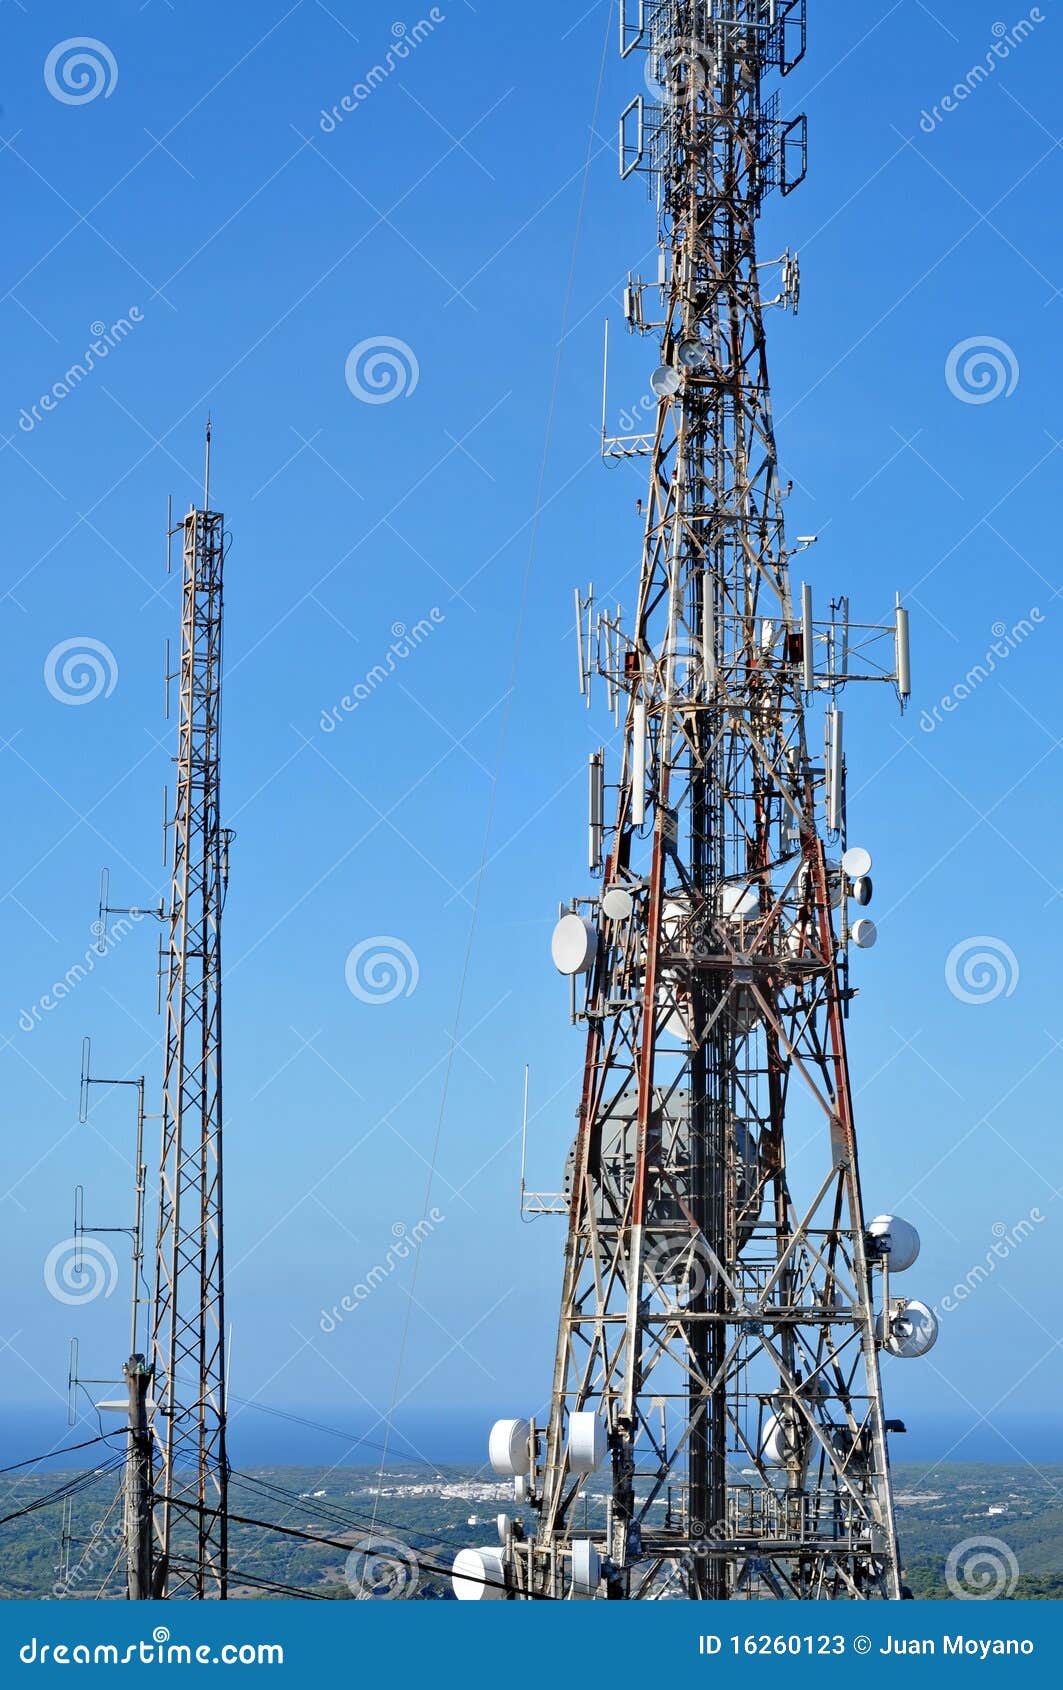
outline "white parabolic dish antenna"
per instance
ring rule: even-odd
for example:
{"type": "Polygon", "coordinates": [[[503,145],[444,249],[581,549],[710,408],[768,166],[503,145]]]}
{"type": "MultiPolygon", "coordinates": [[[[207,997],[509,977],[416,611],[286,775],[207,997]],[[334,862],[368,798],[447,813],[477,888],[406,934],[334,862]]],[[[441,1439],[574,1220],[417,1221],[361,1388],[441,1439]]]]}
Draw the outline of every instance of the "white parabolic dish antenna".
{"type": "Polygon", "coordinates": [[[571,976],[587,973],[593,965],[597,950],[598,939],[596,927],[577,914],[566,914],[558,923],[554,931],[551,944],[551,953],[555,966],[562,975],[571,976]]]}
{"type": "Polygon", "coordinates": [[[749,918],[758,914],[760,909],[760,899],[757,889],[749,886],[741,886],[731,883],[726,883],[720,889],[720,908],[723,915],[734,918],[749,918]]]}
{"type": "Polygon", "coordinates": [[[853,847],[845,852],[842,861],[843,870],[848,877],[853,880],[865,877],[871,874],[873,866],[873,860],[870,852],[863,848],[853,847]]]}
{"type": "Polygon", "coordinates": [[[452,1584],[456,1600],[480,1600],[501,1599],[505,1597],[505,1563],[503,1550],[491,1547],[461,1549],[455,1557],[452,1569],[452,1584]]]}
{"type": "Polygon", "coordinates": [[[596,1413],[585,1411],[578,1411],[570,1415],[569,1423],[568,1462],[570,1470],[575,1473],[590,1474],[597,1471],[605,1459],[608,1449],[608,1440],[605,1426],[596,1413]]]}
{"type": "Polygon", "coordinates": [[[877,1240],[889,1239],[887,1254],[891,1272],[902,1272],[913,1266],[920,1254],[921,1244],[918,1232],[914,1226],[897,1216],[887,1214],[876,1217],[868,1227],[869,1236],[877,1240]]]}
{"type": "Polygon", "coordinates": [[[655,370],[650,382],[651,388],[658,398],[666,398],[674,396],[679,390],[681,385],[681,378],[673,367],[666,365],[661,365],[655,370]]]}
{"type": "Polygon", "coordinates": [[[631,894],[622,887],[611,887],[603,895],[601,905],[603,914],[610,920],[623,922],[630,919],[634,911],[634,900],[631,894]]]}
{"type": "Polygon", "coordinates": [[[764,1462],[770,1466],[784,1466],[787,1456],[787,1442],[782,1422],[778,1414],[773,1413],[768,1419],[764,1428],[761,1455],[764,1462]]]}
{"type": "Polygon", "coordinates": [[[882,1312],[879,1323],[883,1345],[887,1353],[900,1358],[913,1359],[924,1357],[934,1346],[939,1334],[939,1322],[933,1311],[922,1301],[900,1299],[893,1304],[891,1310],[882,1312]]]}
{"type": "Polygon", "coordinates": [[[516,1476],[529,1474],[531,1462],[529,1444],[531,1429],[529,1421],[521,1419],[505,1419],[495,1423],[491,1431],[489,1441],[489,1460],[494,1471],[501,1476],[516,1476]]]}
{"type": "Polygon", "coordinates": [[[593,1599],[597,1592],[601,1576],[601,1557],[590,1539],[578,1539],[573,1542],[572,1553],[573,1595],[578,1599],[593,1599]]]}

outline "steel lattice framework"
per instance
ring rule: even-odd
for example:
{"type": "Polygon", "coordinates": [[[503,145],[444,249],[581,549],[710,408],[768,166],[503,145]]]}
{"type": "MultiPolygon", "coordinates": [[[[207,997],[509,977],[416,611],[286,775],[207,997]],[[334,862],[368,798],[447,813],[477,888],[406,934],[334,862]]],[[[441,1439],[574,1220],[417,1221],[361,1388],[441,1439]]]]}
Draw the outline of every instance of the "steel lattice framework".
{"type": "MultiPolygon", "coordinates": [[[[907,689],[899,628],[822,631],[792,599],[768,377],[756,224],[766,189],[794,186],[804,173],[804,120],[784,126],[764,89],[770,71],[789,70],[804,51],[804,0],[664,0],[625,8],[623,50],[647,49],[657,103],[635,102],[622,121],[622,170],[648,172],[659,207],[663,323],[644,320],[650,285],[631,283],[629,322],[663,340],[655,432],[605,443],[607,455],[652,459],[635,627],[599,620],[597,663],[622,711],[623,749],[615,823],[592,811],[592,857],[603,864],[603,893],[571,907],[587,924],[590,952],[576,1011],[587,1027],[585,1074],[566,1186],[568,1234],[549,1426],[532,1430],[523,1492],[538,1518],[527,1538],[518,1525],[502,1557],[515,1596],[859,1599],[902,1595],[880,1379],[876,1286],[889,1303],[888,1263],[866,1235],[844,1027],[848,999],[846,882],[833,852],[844,848],[844,774],[837,692],[848,679],[884,679],[907,689]],[[812,690],[827,693],[833,734],[826,760],[808,748],[805,705],[812,690]],[[600,1424],[609,1452],[598,1476],[574,1449],[574,1428],[600,1424]],[[889,665],[856,673],[880,632],[889,639],[889,665]]],[[[787,259],[781,301],[796,304],[795,269],[787,259]]]]}
{"type": "Polygon", "coordinates": [[[219,795],[223,574],[226,539],[223,515],[193,508],[183,521],[183,574],[176,801],[173,818],[172,885],[169,926],[159,1228],[152,1341],[155,1399],[151,1428],[159,1455],[154,1513],[157,1593],[203,1598],[227,1596],[227,1488],[222,1209],[221,926],[228,835],[220,824],[219,795]],[[180,1576],[170,1568],[173,1533],[193,1536],[180,1576]]]}

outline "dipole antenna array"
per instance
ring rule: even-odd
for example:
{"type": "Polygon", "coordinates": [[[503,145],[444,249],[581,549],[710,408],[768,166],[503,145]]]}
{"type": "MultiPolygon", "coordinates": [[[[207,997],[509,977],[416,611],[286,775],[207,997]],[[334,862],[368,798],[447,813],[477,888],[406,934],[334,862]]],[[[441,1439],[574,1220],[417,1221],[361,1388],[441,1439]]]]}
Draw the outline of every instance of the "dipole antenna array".
{"type": "MultiPolygon", "coordinates": [[[[92,1072],[91,1040],[83,1039],[79,1105],[79,1125],[87,1123],[93,1087],[102,1087],[108,1091],[134,1089],[136,1096],[136,1122],[134,1155],[135,1201],[132,1227],[87,1225],[85,1218],[84,1191],[79,1185],[75,1190],[74,1237],[79,1258],[84,1250],[84,1238],[121,1234],[129,1236],[131,1247],[130,1350],[122,1372],[127,1394],[123,1399],[99,1400],[94,1404],[98,1413],[121,1413],[128,1422],[123,1507],[127,1597],[134,1600],[149,1599],[154,1595],[152,1577],[152,1454],[147,1418],[151,1373],[140,1345],[143,1328],[147,1324],[149,1299],[144,1271],[144,1221],[147,1169],[144,1159],[145,1099],[145,1076],[109,1078],[92,1072]]],[[[71,1395],[69,1423],[76,1424],[76,1393],[86,1385],[109,1385],[116,1381],[101,1379],[90,1380],[79,1376],[77,1341],[72,1341],[68,1386],[71,1395]]],[[[101,886],[100,943],[107,939],[106,916],[116,912],[107,902],[105,869],[101,886]]],[[[82,1272],[81,1262],[75,1257],[75,1273],[82,1272]]]]}
{"type": "Polygon", "coordinates": [[[154,1395],[150,1423],[156,1458],[154,1519],[157,1594],[226,1598],[228,1577],[225,1340],[223,1264],[221,922],[228,878],[229,831],[222,827],[220,811],[220,747],[225,524],[223,515],[208,508],[210,431],[208,422],[204,508],[192,508],[172,532],[182,536],[181,650],[178,671],[178,741],[165,971],[165,1042],[159,1219],[151,1348],[154,1395]],[[182,1544],[178,1573],[173,1554],[176,1539],[182,1544]]]}
{"type": "Polygon", "coordinates": [[[894,1292],[893,1278],[919,1254],[916,1231],[893,1215],[865,1218],[845,1035],[851,957],[874,944],[869,853],[848,845],[841,694],[851,681],[882,680],[905,702],[910,689],[907,614],[900,605],[883,624],[856,624],[844,597],[818,620],[809,586],[794,598],[789,563],[814,537],[787,545],[763,325],[766,305],[797,309],[798,260],[759,262],[755,227],[768,190],[793,190],[806,173],[805,119],[783,120],[769,80],[793,69],[805,52],[805,0],[627,0],[621,8],[621,53],[647,53],[651,99],[639,93],[621,117],[620,173],[645,178],[657,205],[660,253],[656,277],[631,277],[624,302],[630,331],[660,342],[650,430],[602,439],[606,459],[649,459],[638,595],[628,621],[576,595],[581,691],[600,673],[621,741],[611,797],[604,751],[590,758],[589,865],[599,890],[570,904],[555,932],[552,952],[587,1040],[577,1133],[565,1170],[566,1251],[549,1416],[499,1422],[490,1439],[495,1471],[513,1476],[519,1509],[494,1547],[463,1552],[454,1570],[460,1598],[501,1590],[514,1599],[890,1599],[903,1595],[887,1443],[879,1358],[925,1354],[937,1332],[931,1310],[894,1292]],[[825,738],[814,745],[808,724],[816,705],[825,704],[825,738]],[[762,274],[778,268],[778,294],[766,299],[762,274]]]}

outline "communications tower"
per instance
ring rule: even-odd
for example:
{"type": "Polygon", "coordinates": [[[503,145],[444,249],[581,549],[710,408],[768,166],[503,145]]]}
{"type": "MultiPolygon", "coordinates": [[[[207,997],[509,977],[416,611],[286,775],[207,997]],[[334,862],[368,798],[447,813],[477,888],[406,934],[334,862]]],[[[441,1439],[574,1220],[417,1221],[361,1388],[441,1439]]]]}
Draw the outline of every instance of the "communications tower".
{"type": "Polygon", "coordinates": [[[151,1350],[154,1390],[151,1429],[157,1454],[154,1509],[156,1595],[227,1596],[227,1486],[222,1197],[221,921],[228,878],[229,833],[221,824],[219,793],[224,562],[227,544],[224,516],[210,508],[210,425],[203,508],[190,510],[176,530],[182,537],[182,601],[176,794],[172,820],[172,876],[166,949],[165,1061],[158,1240],[151,1350]]]}
{"type": "Polygon", "coordinates": [[[500,1421],[490,1439],[494,1468],[515,1478],[520,1517],[503,1524],[498,1547],[463,1552],[454,1570],[458,1596],[527,1599],[864,1599],[902,1596],[879,1357],[922,1355],[937,1335],[933,1314],[891,1284],[919,1253],[915,1230],[893,1215],[865,1218],[845,1035],[851,951],[872,945],[870,856],[846,840],[842,688],[877,678],[906,700],[910,689],[907,616],[901,605],[884,625],[856,625],[842,597],[818,620],[809,588],[793,597],[765,353],[764,306],[797,306],[799,266],[787,253],[776,298],[764,299],[755,225],[769,189],[788,193],[805,176],[805,119],[781,120],[770,77],[792,71],[805,49],[805,0],[629,0],[621,8],[621,53],[645,53],[648,86],[621,118],[621,173],[647,177],[659,214],[660,270],[650,283],[632,277],[625,299],[630,329],[661,341],[653,432],[602,439],[607,459],[650,458],[641,573],[633,619],[596,611],[592,595],[577,595],[582,684],[600,675],[622,733],[615,780],[607,784],[604,751],[590,759],[590,863],[600,889],[573,902],[554,932],[553,961],[571,979],[573,1015],[587,1030],[584,1078],[563,1197],[530,1205],[565,1213],[568,1232],[549,1420],[500,1421]],[[826,704],[824,737],[810,737],[810,705],[826,704]]]}

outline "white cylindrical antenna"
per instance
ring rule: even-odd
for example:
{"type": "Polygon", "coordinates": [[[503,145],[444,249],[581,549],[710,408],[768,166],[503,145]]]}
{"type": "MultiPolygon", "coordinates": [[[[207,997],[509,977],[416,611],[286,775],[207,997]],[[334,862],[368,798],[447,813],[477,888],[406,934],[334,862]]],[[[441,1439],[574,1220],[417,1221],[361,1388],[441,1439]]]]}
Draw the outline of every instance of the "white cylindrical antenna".
{"type": "Polygon", "coordinates": [[[605,777],[604,764],[604,749],[600,749],[590,757],[589,774],[589,839],[588,850],[590,871],[595,872],[601,871],[603,859],[605,777]]]}
{"type": "Polygon", "coordinates": [[[647,722],[645,701],[640,699],[635,702],[633,710],[631,764],[632,803],[631,808],[632,825],[639,829],[645,824],[647,760],[647,722]]]}
{"type": "Polygon", "coordinates": [[[810,584],[802,583],[802,638],[803,688],[806,693],[813,692],[815,685],[815,668],[813,642],[813,621],[812,590],[810,584]]]}
{"type": "Polygon", "coordinates": [[[583,638],[583,603],[580,591],[578,587],[574,591],[575,615],[578,651],[579,681],[581,695],[586,695],[587,689],[587,680],[583,638]]]}
{"type": "Polygon", "coordinates": [[[910,646],[909,613],[901,604],[898,594],[896,613],[896,660],[898,689],[902,703],[909,699],[911,692],[911,669],[910,646]]]}
{"type": "Polygon", "coordinates": [[[839,602],[840,634],[840,642],[838,651],[836,655],[836,667],[839,678],[843,678],[848,674],[850,638],[850,602],[848,597],[843,597],[839,602]]]}
{"type": "Polygon", "coordinates": [[[607,707],[611,715],[614,711],[616,700],[616,664],[614,650],[614,628],[606,615],[599,619],[599,651],[601,651],[601,641],[604,632],[606,688],[607,692],[607,707]]]}
{"type": "Polygon", "coordinates": [[[607,440],[608,422],[608,365],[609,343],[609,321],[607,316],[604,325],[603,372],[602,395],[602,450],[604,455],[607,440]]]}
{"type": "Polygon", "coordinates": [[[841,831],[843,815],[844,766],[843,717],[841,710],[835,709],[829,712],[827,720],[827,825],[829,831],[836,834],[841,831]]]}
{"type": "Polygon", "coordinates": [[[703,655],[703,671],[706,697],[710,699],[716,694],[718,681],[717,656],[717,633],[714,588],[712,579],[706,571],[703,581],[703,624],[702,633],[703,655]]]}

